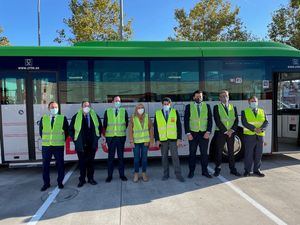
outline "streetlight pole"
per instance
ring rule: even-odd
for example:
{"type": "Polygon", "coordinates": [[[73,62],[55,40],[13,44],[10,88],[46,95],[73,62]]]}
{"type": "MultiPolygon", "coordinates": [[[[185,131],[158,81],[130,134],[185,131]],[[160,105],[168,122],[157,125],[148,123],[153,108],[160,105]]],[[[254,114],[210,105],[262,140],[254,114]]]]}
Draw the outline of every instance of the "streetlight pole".
{"type": "Polygon", "coordinates": [[[38,0],[38,7],[37,5],[38,9],[38,46],[42,45],[41,44],[40,35],[40,0],[38,0]]]}
{"type": "Polygon", "coordinates": [[[121,42],[123,39],[123,0],[120,0],[120,20],[119,31],[119,35],[121,42]]]}

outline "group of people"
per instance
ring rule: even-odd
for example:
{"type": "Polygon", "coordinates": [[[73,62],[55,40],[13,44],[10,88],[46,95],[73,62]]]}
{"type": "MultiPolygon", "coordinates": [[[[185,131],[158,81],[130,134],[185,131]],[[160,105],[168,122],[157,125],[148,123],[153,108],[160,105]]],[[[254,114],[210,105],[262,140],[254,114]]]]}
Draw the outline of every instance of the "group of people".
{"type": "MultiPolygon", "coordinates": [[[[103,123],[88,101],[83,101],[79,110],[73,117],[69,126],[66,116],[60,115],[57,102],[50,102],[48,106],[50,114],[44,114],[40,121],[40,135],[42,139],[43,173],[43,184],[41,191],[47,190],[50,186],[49,166],[53,155],[55,159],[58,172],[57,184],[60,189],[64,188],[63,182],[64,176],[64,147],[66,139],[69,135],[74,143],[79,161],[80,174],[78,187],[82,187],[87,182],[93,185],[97,184],[94,178],[94,160],[100,137],[108,148],[108,174],[105,181],[109,183],[113,178],[114,162],[115,155],[117,151],[119,176],[122,181],[127,181],[124,171],[124,149],[126,138],[126,130],[129,129],[129,139],[134,155],[134,170],[133,181],[137,183],[140,178],[147,183],[149,179],[146,173],[147,167],[147,154],[150,146],[157,146],[161,149],[163,173],[162,180],[167,180],[169,176],[169,162],[168,157],[170,151],[176,178],[181,182],[185,181],[181,171],[178,149],[182,144],[182,127],[178,111],[172,107],[172,102],[170,98],[162,98],[162,108],[156,111],[153,124],[142,103],[138,103],[133,114],[129,119],[127,111],[122,106],[120,96],[115,96],[112,101],[113,107],[108,108],[104,113],[103,123]],[[139,172],[141,164],[142,170],[141,178],[139,172]]],[[[221,170],[222,154],[225,143],[227,144],[230,173],[236,176],[242,176],[235,167],[234,154],[234,137],[238,127],[238,116],[236,107],[229,103],[229,93],[226,89],[219,93],[220,103],[213,107],[213,116],[209,104],[203,101],[203,94],[200,90],[193,93],[193,101],[186,106],[184,114],[184,127],[189,143],[189,169],[188,178],[193,178],[196,165],[196,154],[199,145],[202,175],[208,178],[213,178],[208,171],[208,147],[214,119],[216,127],[215,132],[217,144],[214,176],[219,176],[221,170]]],[[[250,176],[253,166],[253,174],[263,178],[264,174],[260,171],[263,146],[263,139],[268,122],[263,109],[258,107],[258,98],[253,96],[248,99],[249,106],[241,112],[241,120],[244,127],[245,163],[244,176],[250,176]]]]}

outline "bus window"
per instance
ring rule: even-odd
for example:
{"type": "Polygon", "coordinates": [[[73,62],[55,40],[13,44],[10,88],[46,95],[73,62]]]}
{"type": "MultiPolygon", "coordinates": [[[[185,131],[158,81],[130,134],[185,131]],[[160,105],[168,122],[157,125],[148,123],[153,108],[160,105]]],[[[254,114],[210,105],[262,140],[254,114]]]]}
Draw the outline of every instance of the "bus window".
{"type": "Polygon", "coordinates": [[[204,88],[209,96],[209,100],[218,100],[218,94],[220,90],[225,89],[230,92],[230,98],[233,100],[243,100],[247,99],[252,95],[256,95],[260,99],[266,99],[266,92],[271,90],[271,83],[267,87],[263,82],[271,80],[266,77],[266,73],[265,64],[263,61],[255,60],[227,60],[223,59],[221,60],[208,60],[204,62],[204,88]]]}
{"type": "Polygon", "coordinates": [[[10,78],[3,78],[1,84],[2,82],[1,89],[1,104],[11,104],[9,105],[16,104],[25,104],[25,97],[26,99],[25,90],[25,81],[24,79],[10,78]]]}
{"type": "Polygon", "coordinates": [[[131,61],[109,60],[98,60],[94,62],[94,102],[110,102],[112,97],[119,94],[123,102],[134,102],[145,101],[145,72],[144,61],[131,61]]]}
{"type": "Polygon", "coordinates": [[[66,102],[69,103],[80,103],[84,100],[88,100],[89,98],[88,85],[89,84],[88,79],[88,61],[86,60],[69,60],[67,63],[67,80],[66,85],[63,81],[61,84],[61,90],[65,92],[66,92],[66,102]]]}
{"type": "Polygon", "coordinates": [[[199,64],[197,60],[185,60],[179,61],[150,61],[150,70],[151,92],[151,101],[161,101],[163,97],[169,96],[173,101],[189,101],[193,92],[199,89],[199,64]]]}

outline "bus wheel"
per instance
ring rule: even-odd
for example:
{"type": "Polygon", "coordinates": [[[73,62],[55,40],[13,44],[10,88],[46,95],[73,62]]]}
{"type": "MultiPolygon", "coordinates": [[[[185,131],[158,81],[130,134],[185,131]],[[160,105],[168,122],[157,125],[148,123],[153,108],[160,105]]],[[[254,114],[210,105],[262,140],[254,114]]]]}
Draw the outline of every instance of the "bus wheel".
{"type": "MultiPolygon", "coordinates": [[[[242,128],[239,128],[234,137],[235,141],[234,142],[234,156],[236,161],[238,161],[242,159],[244,155],[243,135],[243,132],[242,128]]],[[[229,162],[228,161],[228,149],[226,144],[224,145],[223,156],[223,161],[229,162]]]]}

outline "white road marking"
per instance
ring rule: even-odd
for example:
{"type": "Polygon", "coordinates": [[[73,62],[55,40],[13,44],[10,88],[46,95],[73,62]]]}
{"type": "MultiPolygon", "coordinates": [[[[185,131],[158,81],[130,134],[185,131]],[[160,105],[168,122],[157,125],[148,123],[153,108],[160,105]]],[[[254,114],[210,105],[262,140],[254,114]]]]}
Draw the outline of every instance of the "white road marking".
{"type": "MultiPolygon", "coordinates": [[[[238,194],[243,198],[253,205],[256,208],[269,218],[274,222],[279,225],[287,225],[287,223],[286,223],[278,217],[263,206],[259,203],[255,201],[255,200],[245,193],[239,188],[233,184],[223,176],[219,175],[217,178],[227,185],[238,194]]],[[[210,172],[214,172],[214,170],[212,168],[208,167],[208,169],[210,172]]]]}
{"type": "MultiPolygon", "coordinates": [[[[41,218],[45,213],[51,204],[55,199],[56,197],[59,193],[61,189],[60,190],[57,186],[52,192],[47,199],[34,215],[33,215],[31,219],[27,224],[28,225],[36,225],[41,218]]],[[[77,166],[77,164],[75,164],[68,172],[65,176],[63,182],[64,185],[68,180],[76,168],[77,166]]]]}

